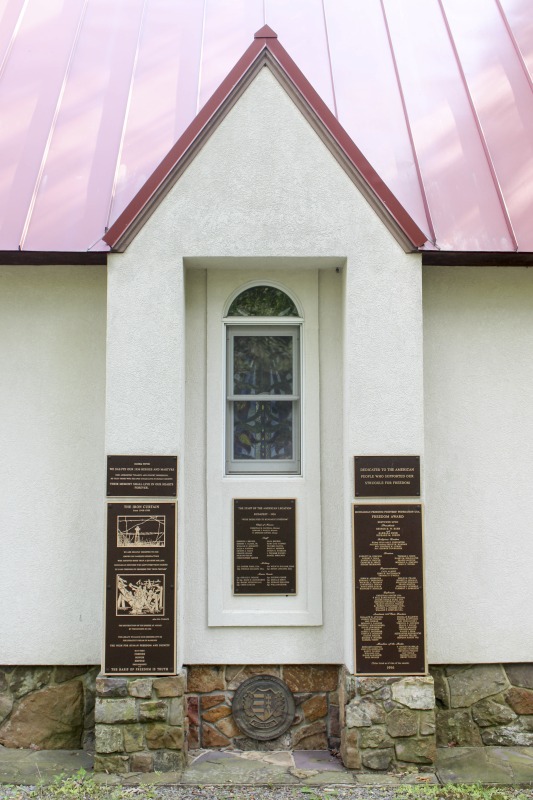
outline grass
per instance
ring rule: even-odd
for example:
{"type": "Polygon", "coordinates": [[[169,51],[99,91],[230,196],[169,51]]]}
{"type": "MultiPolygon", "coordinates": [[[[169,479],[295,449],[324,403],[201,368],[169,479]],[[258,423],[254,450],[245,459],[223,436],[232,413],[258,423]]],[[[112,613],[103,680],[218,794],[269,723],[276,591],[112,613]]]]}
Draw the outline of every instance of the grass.
{"type": "Polygon", "coordinates": [[[447,784],[443,786],[436,785],[406,786],[397,787],[395,794],[396,800],[511,800],[529,800],[524,793],[517,793],[515,789],[509,788],[483,786],[480,782],[474,784],[447,784]]]}
{"type": "MultiPolygon", "coordinates": [[[[0,786],[0,800],[156,800],[160,796],[155,788],[150,786],[119,786],[96,782],[86,770],[81,769],[72,776],[59,775],[49,784],[42,782],[33,788],[14,786],[0,786]]],[[[532,800],[533,794],[529,792],[525,794],[515,787],[483,786],[480,782],[475,784],[419,785],[404,785],[396,787],[387,787],[387,796],[393,796],[395,800],[532,800]]],[[[292,788],[286,794],[296,800],[338,800],[339,795],[347,800],[350,796],[350,787],[337,788],[301,786],[292,788]]],[[[247,792],[240,793],[246,787],[237,787],[230,789],[221,787],[215,795],[221,800],[246,800],[247,792]]],[[[255,786],[254,798],[260,797],[261,789],[255,786]]]]}
{"type": "Polygon", "coordinates": [[[31,800],[154,800],[157,796],[153,788],[145,786],[141,787],[135,786],[130,787],[112,786],[96,782],[83,768],[70,777],[62,775],[57,775],[51,783],[40,782],[36,787],[31,789],[12,786],[2,787],[10,792],[5,796],[10,800],[18,800],[31,798],[31,800]]]}

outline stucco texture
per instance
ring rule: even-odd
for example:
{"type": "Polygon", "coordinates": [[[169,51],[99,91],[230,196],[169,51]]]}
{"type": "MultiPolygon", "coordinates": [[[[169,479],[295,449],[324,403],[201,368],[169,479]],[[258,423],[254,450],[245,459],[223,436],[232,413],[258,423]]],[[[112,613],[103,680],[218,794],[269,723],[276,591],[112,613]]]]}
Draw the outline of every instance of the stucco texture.
{"type": "MultiPolygon", "coordinates": [[[[290,662],[348,662],[352,661],[351,506],[353,495],[353,454],[379,451],[423,453],[421,257],[405,254],[270,71],[265,67],[241,97],[127,249],[109,258],[107,400],[106,448],[108,452],[177,452],[180,460],[179,502],[180,608],[181,659],[186,663],[267,663],[275,658],[290,662]],[[207,621],[206,477],[197,469],[188,471],[187,447],[207,447],[199,427],[199,438],[185,440],[185,426],[199,411],[185,406],[183,389],[189,370],[203,370],[204,350],[193,345],[186,367],[184,262],[197,268],[249,268],[258,277],[279,258],[287,259],[287,267],[320,268],[313,258],[342,259],[342,290],[330,292],[324,283],[322,296],[341,324],[330,331],[345,360],[339,402],[323,406],[334,414],[321,413],[321,440],[339,443],[336,466],[339,478],[323,482],[329,493],[322,506],[340,510],[339,521],[322,540],[323,567],[322,584],[312,587],[324,595],[324,623],[319,627],[208,628],[207,621]]],[[[195,325],[203,325],[200,310],[195,325]]],[[[230,530],[221,530],[220,536],[230,536],[230,530]]]]}
{"type": "Polygon", "coordinates": [[[531,590],[533,495],[533,409],[530,390],[533,385],[533,271],[519,268],[424,268],[424,348],[426,415],[426,549],[428,646],[430,663],[528,662],[533,660],[533,594],[531,590]]]}
{"type": "Polygon", "coordinates": [[[3,664],[96,664],[100,663],[101,631],[103,524],[103,489],[106,277],[104,267],[17,267],[0,267],[1,418],[0,501],[0,624],[1,660],[3,664]]]}

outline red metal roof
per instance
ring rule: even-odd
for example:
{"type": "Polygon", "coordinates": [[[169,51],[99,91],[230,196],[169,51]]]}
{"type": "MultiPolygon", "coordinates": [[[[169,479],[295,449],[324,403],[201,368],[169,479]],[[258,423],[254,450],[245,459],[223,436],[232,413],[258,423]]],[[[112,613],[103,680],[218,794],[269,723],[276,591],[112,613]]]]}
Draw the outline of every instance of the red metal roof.
{"type": "Polygon", "coordinates": [[[278,41],[275,32],[266,24],[255,34],[253,43],[209,99],[180,138],[104,236],[104,240],[112,249],[123,250],[151,211],[165,195],[207,137],[262,67],[267,64],[287,86],[295,101],[305,109],[310,119],[336,156],[387,225],[407,250],[422,248],[427,241],[426,237],[355,145],[338,121],[278,41]]]}
{"type": "Polygon", "coordinates": [[[76,251],[108,249],[102,239],[250,45],[255,31],[267,23],[337,120],[419,228],[440,250],[533,252],[533,11],[531,0],[335,0],[67,0],[0,0],[0,246],[1,250],[76,251]]]}

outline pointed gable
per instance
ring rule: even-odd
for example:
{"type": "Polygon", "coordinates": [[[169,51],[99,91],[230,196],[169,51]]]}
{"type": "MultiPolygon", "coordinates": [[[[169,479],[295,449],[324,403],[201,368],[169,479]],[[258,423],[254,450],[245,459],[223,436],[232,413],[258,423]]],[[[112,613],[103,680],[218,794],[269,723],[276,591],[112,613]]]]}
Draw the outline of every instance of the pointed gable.
{"type": "Polygon", "coordinates": [[[293,100],[384,223],[406,251],[422,248],[428,239],[381,179],[278,41],[276,33],[266,25],[255,34],[253,42],[193,121],[102,239],[112,250],[123,251],[190,163],[196,154],[262,68],[268,67],[293,100]]]}

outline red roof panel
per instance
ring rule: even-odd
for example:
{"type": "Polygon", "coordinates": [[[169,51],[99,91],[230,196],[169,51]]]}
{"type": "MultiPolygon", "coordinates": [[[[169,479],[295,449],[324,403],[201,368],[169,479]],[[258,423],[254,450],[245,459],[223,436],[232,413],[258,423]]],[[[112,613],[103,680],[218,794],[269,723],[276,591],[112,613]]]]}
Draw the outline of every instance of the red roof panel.
{"type": "Polygon", "coordinates": [[[102,237],[251,43],[254,32],[266,22],[276,30],[280,41],[410,216],[441,249],[472,251],[532,251],[533,173],[533,11],[530,0],[385,0],[117,0],[4,0],[0,13],[0,249],[67,251],[103,248],[102,237]]]}
{"type": "Polygon", "coordinates": [[[226,77],[180,138],[104,236],[104,240],[114,249],[124,249],[146,217],[161,200],[195,152],[195,146],[211,133],[237,98],[260,68],[268,63],[290,90],[295,101],[309,112],[317,128],[370,202],[406,249],[415,249],[425,245],[426,237],[355,145],[337,119],[278,41],[275,32],[266,24],[255,34],[253,42],[226,77]]]}

